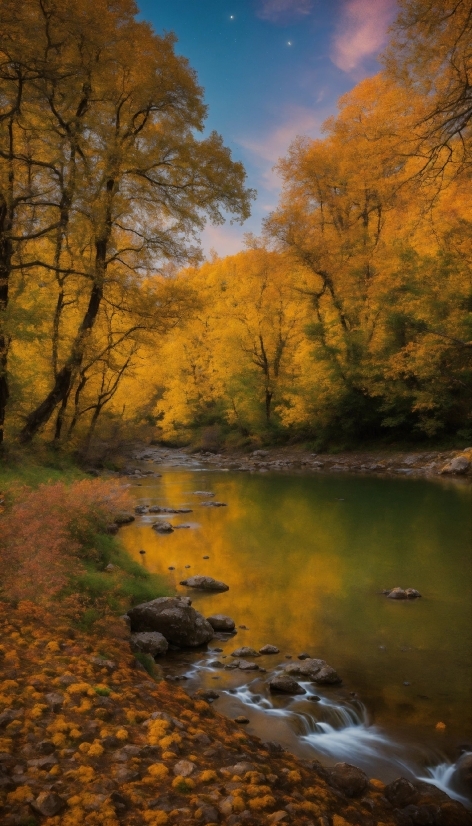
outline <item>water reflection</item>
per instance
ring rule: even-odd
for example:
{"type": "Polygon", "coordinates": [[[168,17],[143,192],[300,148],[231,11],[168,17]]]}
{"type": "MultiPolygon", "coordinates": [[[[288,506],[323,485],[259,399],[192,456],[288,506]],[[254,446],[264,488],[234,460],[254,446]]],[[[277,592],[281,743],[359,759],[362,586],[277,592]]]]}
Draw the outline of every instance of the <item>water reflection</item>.
{"type": "MultiPolygon", "coordinates": [[[[139,503],[192,508],[191,514],[163,517],[175,526],[184,523],[192,526],[162,537],[150,528],[157,516],[144,515],[121,533],[128,550],[151,571],[160,573],[177,593],[189,593],[178,582],[191,574],[207,574],[227,582],[231,590],[222,594],[191,593],[195,607],[206,615],[224,612],[249,630],[239,629],[235,640],[220,644],[226,657],[238,644],[258,648],[270,642],[281,648],[279,657],[264,659],[264,667],[271,669],[284,661],[284,657],[306,651],[312,656],[324,658],[342,674],[345,693],[356,692],[369,711],[368,739],[378,736],[371,723],[403,742],[424,742],[453,756],[457,746],[472,742],[470,651],[472,647],[471,586],[471,488],[438,485],[424,481],[325,476],[245,475],[160,469],[163,476],[133,489],[139,503]],[[380,590],[397,586],[418,588],[423,599],[404,603],[385,599],[380,590]],[[212,490],[227,508],[205,508],[194,490],[212,490]],[[435,729],[438,722],[445,723],[446,729],[435,729]]],[[[215,687],[236,679],[224,673],[215,682],[210,674],[199,676],[215,687]]]]}

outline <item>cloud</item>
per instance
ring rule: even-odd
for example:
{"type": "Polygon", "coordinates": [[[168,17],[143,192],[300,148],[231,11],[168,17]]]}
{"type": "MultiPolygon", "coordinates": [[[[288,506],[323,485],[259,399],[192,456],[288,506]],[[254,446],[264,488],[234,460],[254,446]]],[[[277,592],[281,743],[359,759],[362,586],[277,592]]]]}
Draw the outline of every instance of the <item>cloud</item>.
{"type": "Polygon", "coordinates": [[[274,23],[279,23],[284,24],[306,16],[311,13],[313,6],[313,0],[258,0],[258,5],[257,16],[262,19],[274,23]]]}
{"type": "Polygon", "coordinates": [[[235,254],[244,248],[244,234],[248,231],[247,227],[238,225],[230,226],[215,226],[207,224],[201,234],[201,240],[203,251],[208,256],[213,249],[218,255],[222,257],[235,254]]]}
{"type": "Polygon", "coordinates": [[[273,167],[281,157],[287,154],[288,149],[293,140],[300,135],[314,137],[320,135],[320,128],[324,119],[318,115],[311,109],[300,106],[291,106],[286,110],[283,122],[274,127],[271,131],[255,138],[238,139],[238,143],[251,153],[261,173],[261,180],[265,189],[272,191],[280,189],[280,179],[273,167]]]}
{"type": "Polygon", "coordinates": [[[365,59],[376,55],[385,43],[387,28],[394,18],[396,11],[396,0],[344,0],[340,19],[336,29],[332,45],[331,59],[335,65],[344,71],[349,73],[354,71],[360,67],[365,59]]]}

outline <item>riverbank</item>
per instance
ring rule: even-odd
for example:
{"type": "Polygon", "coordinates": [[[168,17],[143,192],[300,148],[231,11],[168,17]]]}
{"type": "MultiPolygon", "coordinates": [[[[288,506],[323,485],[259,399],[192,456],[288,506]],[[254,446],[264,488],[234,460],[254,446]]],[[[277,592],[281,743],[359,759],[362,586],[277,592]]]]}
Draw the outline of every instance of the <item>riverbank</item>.
{"type": "Polygon", "coordinates": [[[440,826],[466,826],[472,819],[464,808],[433,787],[419,784],[416,789],[386,787],[379,780],[365,778],[362,772],[342,768],[328,771],[315,762],[302,761],[245,733],[236,723],[216,713],[205,700],[189,697],[183,690],[164,681],[154,682],[130,652],[126,625],[118,619],[101,625],[100,634],[85,635],[30,603],[22,603],[15,609],[0,603],[2,673],[0,727],[2,822],[5,826],[44,823],[48,826],[145,826],[224,823],[231,826],[279,823],[325,826],[391,826],[409,823],[434,823],[440,826]]]}
{"type": "Polygon", "coordinates": [[[130,445],[122,465],[123,473],[131,475],[139,475],[143,468],[129,465],[131,461],[150,461],[173,467],[191,467],[196,461],[217,469],[245,472],[298,471],[314,473],[356,473],[360,475],[368,475],[428,478],[459,478],[472,481],[472,448],[458,450],[391,452],[384,450],[370,452],[356,451],[334,454],[309,452],[301,447],[290,447],[257,449],[248,454],[241,451],[225,450],[219,453],[204,451],[193,451],[187,448],[169,448],[152,445],[130,445]]]}

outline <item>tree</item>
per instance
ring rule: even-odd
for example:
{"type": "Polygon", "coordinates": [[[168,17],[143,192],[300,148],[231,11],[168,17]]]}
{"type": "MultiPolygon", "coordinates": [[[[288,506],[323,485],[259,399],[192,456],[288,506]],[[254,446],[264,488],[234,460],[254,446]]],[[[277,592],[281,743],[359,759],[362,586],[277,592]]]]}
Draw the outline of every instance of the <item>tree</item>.
{"type": "MultiPolygon", "coordinates": [[[[34,244],[37,232],[21,253],[22,272],[54,274],[56,295],[52,342],[53,383],[49,391],[29,414],[20,437],[26,443],[46,424],[56,407],[66,402],[82,364],[86,345],[109,287],[117,277],[139,281],[143,274],[158,270],[167,258],[182,262],[199,254],[192,241],[207,217],[218,224],[226,211],[242,221],[249,213],[250,192],[244,188],[244,169],[234,161],[216,133],[198,141],[195,133],[202,130],[205,114],[201,90],[186,60],[175,55],[173,35],[156,36],[147,24],[135,21],[136,6],[130,0],[65,2],[59,6],[42,0],[31,0],[23,14],[20,40],[14,48],[14,17],[2,28],[4,41],[10,50],[3,77],[20,61],[32,76],[28,90],[11,70],[10,97],[22,90],[23,143],[34,147],[26,162],[33,188],[41,181],[40,191],[48,193],[45,209],[50,222],[41,232],[48,243],[34,244]],[[73,304],[76,328],[66,352],[60,353],[60,332],[68,302],[73,304]]],[[[11,163],[20,169],[25,164],[26,148],[11,150],[11,163]]]]}
{"type": "Polygon", "coordinates": [[[418,115],[410,140],[410,151],[422,159],[422,172],[442,177],[449,164],[455,174],[470,167],[471,159],[472,139],[472,5],[470,0],[399,0],[400,12],[393,26],[392,37],[384,58],[387,72],[396,84],[403,86],[417,99],[418,115]]]}

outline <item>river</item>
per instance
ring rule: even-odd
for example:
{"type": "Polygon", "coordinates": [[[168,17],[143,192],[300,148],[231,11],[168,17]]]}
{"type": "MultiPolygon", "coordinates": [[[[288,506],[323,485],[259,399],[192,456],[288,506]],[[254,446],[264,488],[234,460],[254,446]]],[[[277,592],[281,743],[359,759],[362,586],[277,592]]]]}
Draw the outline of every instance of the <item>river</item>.
{"type": "Polygon", "coordinates": [[[206,616],[223,612],[236,620],[237,636],[212,641],[206,650],[169,654],[162,662],[163,675],[183,677],[187,691],[208,687],[220,692],[214,708],[231,717],[243,714],[250,720],[247,730],[265,740],[275,740],[298,755],[332,764],[341,760],[360,766],[370,775],[388,782],[400,775],[430,780],[464,803],[463,790],[454,784],[454,763],[461,753],[472,751],[472,553],[472,488],[467,484],[329,474],[236,473],[210,469],[190,458],[183,464],[143,465],[162,474],[161,478],[146,477],[130,483],[137,504],[191,509],[193,513],[162,517],[174,525],[191,525],[168,535],[157,534],[151,527],[160,517],[144,513],[120,533],[127,550],[150,571],[161,574],[171,591],[192,596],[194,607],[206,616]],[[321,687],[302,682],[308,694],[294,698],[269,694],[265,680],[303,652],[326,660],[343,678],[342,686],[321,687]],[[217,647],[220,661],[231,662],[231,652],[242,644],[258,649],[267,643],[277,646],[281,653],[254,660],[268,673],[247,673],[210,667],[217,647]],[[178,583],[191,574],[208,574],[229,584],[228,592],[213,594],[191,591],[178,583]],[[412,601],[389,600],[381,590],[397,586],[417,588],[423,597],[412,601]],[[211,491],[226,507],[204,507],[211,498],[194,495],[196,490],[211,491]]]}

